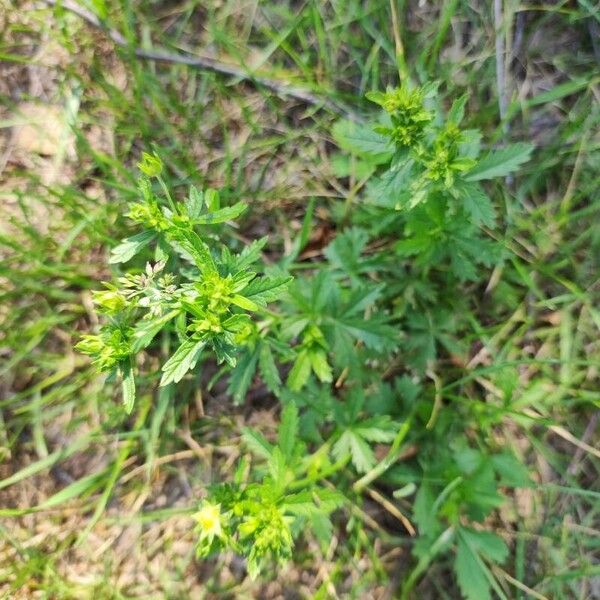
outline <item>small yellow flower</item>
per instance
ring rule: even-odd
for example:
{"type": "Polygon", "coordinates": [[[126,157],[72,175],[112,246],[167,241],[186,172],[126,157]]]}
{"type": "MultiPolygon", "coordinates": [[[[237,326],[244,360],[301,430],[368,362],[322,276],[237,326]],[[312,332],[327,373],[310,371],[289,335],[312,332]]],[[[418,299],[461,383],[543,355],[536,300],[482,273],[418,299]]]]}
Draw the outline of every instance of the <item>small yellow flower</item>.
{"type": "Polygon", "coordinates": [[[201,538],[207,538],[211,540],[216,536],[219,537],[222,535],[222,523],[220,505],[218,504],[212,504],[208,502],[204,502],[198,512],[193,515],[194,519],[198,522],[201,538]]]}

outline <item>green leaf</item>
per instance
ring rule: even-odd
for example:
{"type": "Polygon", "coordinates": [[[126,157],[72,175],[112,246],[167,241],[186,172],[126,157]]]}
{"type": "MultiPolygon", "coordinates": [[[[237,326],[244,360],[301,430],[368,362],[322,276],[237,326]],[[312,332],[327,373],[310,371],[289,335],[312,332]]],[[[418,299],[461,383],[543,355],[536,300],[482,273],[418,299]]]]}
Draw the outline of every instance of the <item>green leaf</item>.
{"type": "Polygon", "coordinates": [[[204,204],[204,194],[195,187],[191,185],[188,198],[185,199],[185,204],[188,216],[192,221],[199,217],[202,211],[204,204]]]}
{"type": "Polygon", "coordinates": [[[327,353],[322,349],[310,349],[309,354],[310,360],[313,372],[321,382],[331,382],[333,377],[332,370],[327,360],[327,353]]]}
{"type": "Polygon", "coordinates": [[[247,392],[252,382],[256,369],[258,358],[258,353],[255,348],[245,352],[239,360],[231,373],[230,382],[227,391],[233,397],[235,404],[241,404],[244,400],[247,392]]]}
{"type": "Polygon", "coordinates": [[[391,420],[390,415],[378,415],[361,420],[353,426],[353,430],[365,439],[371,442],[382,443],[387,443],[392,441],[395,437],[398,431],[400,424],[391,420]]]}
{"type": "Polygon", "coordinates": [[[130,361],[127,361],[122,367],[121,371],[122,379],[122,384],[123,402],[125,409],[129,415],[132,411],[134,406],[136,393],[135,386],[135,381],[132,366],[130,361]]]}
{"type": "Polygon", "coordinates": [[[397,344],[397,340],[398,334],[397,330],[378,319],[374,319],[366,320],[358,317],[356,318],[349,318],[331,319],[334,323],[356,339],[364,343],[367,347],[377,351],[392,350],[397,344]]]}
{"type": "Polygon", "coordinates": [[[332,132],[333,136],[339,147],[351,153],[361,156],[367,156],[373,160],[376,164],[382,164],[390,161],[393,153],[393,150],[387,137],[376,132],[370,127],[346,120],[340,120],[333,125],[332,132]]]}
{"type": "Polygon", "coordinates": [[[434,509],[435,501],[435,497],[429,483],[423,481],[419,487],[413,506],[413,515],[421,536],[429,536],[435,533],[436,527],[438,523],[434,509]]]}
{"type": "Polygon", "coordinates": [[[492,456],[491,460],[494,468],[500,477],[500,484],[505,486],[514,487],[531,487],[533,483],[530,477],[527,467],[522,463],[511,453],[507,452],[492,456]]]}
{"type": "Polygon", "coordinates": [[[254,279],[244,290],[244,296],[250,298],[259,305],[265,307],[269,302],[273,301],[286,291],[287,287],[293,278],[290,276],[279,276],[275,277],[265,277],[254,279]]]}
{"type": "Polygon", "coordinates": [[[196,340],[190,338],[183,342],[162,368],[163,374],[160,382],[160,386],[165,386],[172,382],[178,383],[189,370],[194,367],[202,351],[206,344],[204,340],[196,340]]]}
{"type": "Polygon", "coordinates": [[[296,443],[298,432],[298,409],[294,402],[288,402],[282,411],[281,420],[278,430],[278,445],[281,451],[286,458],[291,457],[296,443]]]}
{"type": "Polygon", "coordinates": [[[496,581],[480,555],[493,562],[502,563],[507,559],[508,549],[503,540],[493,533],[484,531],[477,531],[465,528],[460,528],[457,533],[457,550],[454,568],[461,591],[467,600],[491,600],[490,588],[492,587],[504,597],[496,581]]]}
{"type": "Polygon", "coordinates": [[[167,323],[178,315],[180,311],[176,309],[158,318],[149,320],[144,320],[139,323],[134,332],[133,337],[132,349],[134,353],[136,353],[147,347],[156,335],[167,323]]]}
{"type": "Polygon", "coordinates": [[[109,263],[112,264],[127,262],[137,254],[145,247],[156,237],[156,232],[149,230],[125,239],[117,246],[112,249],[109,263]]]}
{"type": "Polygon", "coordinates": [[[236,294],[231,297],[231,302],[235,305],[245,310],[252,311],[257,311],[261,308],[255,303],[242,295],[236,294]]]}
{"type": "Polygon", "coordinates": [[[375,463],[375,457],[368,443],[352,429],[347,429],[336,442],[332,449],[333,453],[337,460],[341,460],[349,454],[352,462],[358,472],[363,473],[371,469],[375,463]]]}
{"type": "Polygon", "coordinates": [[[205,192],[204,196],[207,208],[209,212],[214,213],[220,209],[220,195],[218,191],[212,188],[208,188],[205,192]]]}
{"type": "Polygon", "coordinates": [[[470,182],[490,179],[498,177],[504,176],[518,169],[521,164],[528,161],[534,146],[528,143],[517,143],[502,149],[491,152],[481,158],[473,169],[466,175],[465,179],[470,182]]]}
{"type": "Polygon", "coordinates": [[[456,556],[454,563],[454,569],[460,589],[464,597],[468,600],[491,600],[489,576],[491,577],[489,571],[481,559],[472,549],[465,540],[459,533],[456,556]]]}
{"type": "Polygon", "coordinates": [[[466,103],[468,99],[468,94],[464,94],[453,102],[447,116],[447,120],[455,124],[455,125],[459,125],[462,120],[464,116],[464,111],[466,103]]]}
{"type": "Polygon", "coordinates": [[[234,258],[233,270],[236,272],[242,271],[255,262],[260,258],[261,252],[268,240],[266,236],[258,240],[253,241],[250,245],[245,247],[241,253],[234,258]]]}
{"type": "Polygon", "coordinates": [[[287,382],[287,386],[293,391],[298,391],[307,383],[311,370],[311,361],[307,350],[302,350],[297,356],[293,366],[288,375],[287,382]]]}
{"type": "Polygon", "coordinates": [[[281,490],[285,485],[287,472],[285,456],[281,451],[279,447],[275,447],[268,461],[268,469],[275,486],[281,490]]]}
{"type": "Polygon", "coordinates": [[[460,188],[464,209],[469,215],[472,221],[476,225],[484,225],[488,227],[493,227],[495,223],[495,210],[491,200],[478,185],[472,185],[466,184],[460,188]]]}
{"type": "Polygon", "coordinates": [[[269,343],[261,343],[259,355],[259,365],[260,373],[264,382],[270,391],[276,394],[279,392],[281,385],[281,380],[269,343]]]}
{"type": "Polygon", "coordinates": [[[170,232],[170,237],[176,240],[181,247],[189,256],[199,269],[204,272],[217,273],[216,265],[208,246],[192,229],[178,228],[170,232]]]}
{"type": "Polygon", "coordinates": [[[467,528],[461,528],[459,533],[465,540],[471,548],[484,556],[487,560],[502,564],[507,559],[509,552],[507,545],[501,537],[492,532],[467,528]]]}
{"type": "Polygon", "coordinates": [[[198,216],[192,221],[197,225],[205,225],[221,223],[232,220],[238,217],[247,209],[247,204],[239,202],[232,206],[224,208],[198,216]]]}
{"type": "Polygon", "coordinates": [[[65,503],[74,498],[79,498],[85,494],[88,495],[95,491],[102,486],[105,485],[105,481],[109,473],[109,469],[107,468],[101,471],[93,473],[76,480],[38,505],[38,509],[50,509],[65,503]]]}
{"type": "Polygon", "coordinates": [[[263,458],[269,459],[273,452],[273,446],[266,440],[262,434],[249,428],[243,428],[242,433],[242,438],[252,453],[263,458]]]}

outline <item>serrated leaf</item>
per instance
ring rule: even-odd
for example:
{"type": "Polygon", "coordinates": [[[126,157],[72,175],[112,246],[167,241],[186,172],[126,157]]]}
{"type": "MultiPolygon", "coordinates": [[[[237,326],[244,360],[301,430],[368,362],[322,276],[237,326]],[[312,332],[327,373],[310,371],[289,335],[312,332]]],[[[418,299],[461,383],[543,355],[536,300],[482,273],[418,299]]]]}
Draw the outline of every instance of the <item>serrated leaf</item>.
{"type": "Polygon", "coordinates": [[[287,287],[293,278],[290,276],[279,276],[275,277],[265,277],[254,279],[244,290],[244,296],[251,299],[259,305],[264,307],[270,302],[274,301],[286,291],[287,287]]]}
{"type": "Polygon", "coordinates": [[[322,511],[315,505],[313,497],[310,491],[306,490],[295,494],[286,495],[283,507],[286,512],[299,516],[311,517],[322,511]]]}
{"type": "Polygon", "coordinates": [[[491,600],[489,577],[492,577],[488,569],[482,561],[467,543],[463,536],[459,534],[458,539],[456,557],[454,563],[454,569],[461,592],[466,600],[491,600]]]}
{"type": "Polygon", "coordinates": [[[333,530],[333,526],[330,517],[320,512],[317,513],[310,515],[310,525],[313,532],[320,543],[326,548],[329,544],[332,538],[333,530]]]}
{"type": "Polygon", "coordinates": [[[501,537],[490,531],[476,530],[468,528],[461,528],[459,533],[473,550],[481,554],[488,560],[501,564],[507,559],[509,552],[507,545],[501,537]]]}
{"type": "Polygon", "coordinates": [[[202,351],[206,344],[206,342],[202,340],[187,339],[182,343],[171,357],[162,367],[163,374],[160,382],[160,386],[164,386],[170,383],[178,383],[188,371],[194,367],[202,351]]]}
{"type": "Polygon", "coordinates": [[[296,358],[293,366],[288,375],[287,382],[287,386],[293,391],[298,391],[307,383],[311,370],[311,364],[309,355],[307,350],[302,350],[296,358]]]}
{"type": "Polygon", "coordinates": [[[268,460],[268,469],[274,484],[278,488],[284,488],[286,481],[286,475],[287,471],[286,464],[286,460],[284,455],[281,451],[279,447],[275,447],[271,455],[268,460]]]}
{"type": "Polygon", "coordinates": [[[269,343],[262,343],[260,348],[259,357],[259,365],[260,373],[264,382],[270,391],[276,394],[279,392],[281,385],[281,380],[269,343]]]}
{"type": "Polygon", "coordinates": [[[153,231],[146,231],[122,240],[119,245],[112,249],[109,263],[112,264],[127,262],[137,254],[145,247],[156,237],[156,233],[153,231]]]}
{"type": "Polygon", "coordinates": [[[188,197],[185,200],[185,204],[188,216],[192,221],[199,217],[202,211],[204,204],[204,194],[195,187],[191,185],[188,197]]]}
{"type": "Polygon", "coordinates": [[[291,457],[297,439],[298,429],[298,409],[294,402],[288,402],[282,411],[281,420],[278,430],[278,445],[284,456],[288,458],[291,457]]]}
{"type": "Polygon", "coordinates": [[[247,392],[252,382],[256,369],[258,358],[258,354],[255,348],[245,352],[238,361],[230,376],[230,380],[227,392],[231,394],[236,404],[241,404],[244,400],[247,392]]]}
{"type": "Polygon", "coordinates": [[[367,194],[369,199],[373,204],[389,208],[399,209],[403,208],[409,204],[411,200],[415,198],[416,194],[410,190],[410,183],[413,177],[413,160],[407,160],[397,168],[386,171],[379,177],[372,178],[367,185],[367,194]]]}
{"type": "Polygon", "coordinates": [[[360,434],[361,437],[371,442],[386,443],[393,441],[400,426],[399,424],[395,422],[387,415],[379,415],[362,420],[353,426],[353,430],[360,434]]]}
{"type": "Polygon", "coordinates": [[[180,228],[170,233],[171,236],[190,257],[199,269],[204,272],[216,273],[217,271],[215,262],[208,246],[193,230],[189,229],[180,228]]]}
{"type": "Polygon", "coordinates": [[[464,116],[464,111],[466,103],[468,98],[468,94],[464,94],[453,102],[446,119],[456,125],[460,124],[464,116]]]}
{"type": "Polygon", "coordinates": [[[181,312],[178,310],[173,310],[159,318],[141,321],[136,328],[133,335],[132,351],[136,353],[147,347],[159,331],[163,329],[166,324],[181,312]]]}
{"type": "Polygon", "coordinates": [[[234,264],[233,271],[242,271],[255,262],[260,258],[261,252],[268,240],[266,236],[258,240],[253,241],[250,245],[245,247],[240,254],[234,257],[234,264]]]}
{"type": "Polygon", "coordinates": [[[130,361],[127,361],[122,367],[121,373],[122,377],[122,384],[123,402],[125,410],[129,415],[132,411],[134,406],[136,393],[135,386],[135,381],[132,366],[130,361]]]}
{"type": "Polygon", "coordinates": [[[196,225],[204,225],[217,224],[232,220],[238,217],[247,209],[247,204],[239,202],[230,207],[225,207],[221,209],[198,216],[192,221],[196,225]]]}
{"type": "Polygon", "coordinates": [[[470,182],[490,179],[498,177],[504,176],[518,169],[521,164],[528,161],[534,146],[528,143],[516,143],[505,148],[493,151],[482,157],[474,168],[465,176],[465,180],[470,182]]]}
{"type": "Polygon", "coordinates": [[[312,370],[321,382],[331,382],[333,377],[332,370],[327,360],[327,355],[325,351],[321,349],[310,349],[309,354],[312,370]]]}
{"type": "Polygon", "coordinates": [[[484,225],[488,227],[493,227],[495,223],[495,210],[491,200],[479,186],[475,185],[465,185],[460,190],[464,209],[468,214],[475,225],[484,225]]]}
{"type": "Polygon", "coordinates": [[[266,440],[262,434],[249,428],[243,428],[242,433],[242,438],[250,450],[252,452],[258,456],[268,459],[271,457],[273,450],[273,446],[266,440]]]}
{"type": "Polygon", "coordinates": [[[209,212],[213,213],[220,209],[220,195],[218,191],[212,188],[208,188],[205,192],[204,196],[206,205],[209,212]]]}
{"type": "Polygon", "coordinates": [[[366,472],[374,466],[375,462],[375,457],[368,443],[354,431],[348,428],[335,443],[332,450],[337,460],[341,460],[349,454],[352,462],[358,472],[362,473],[366,472]]]}
{"type": "Polygon", "coordinates": [[[361,156],[368,156],[375,164],[383,164],[391,159],[393,151],[389,138],[374,131],[370,127],[346,120],[340,120],[333,125],[332,134],[339,147],[351,153],[361,156]]]}
{"type": "Polygon", "coordinates": [[[389,350],[393,348],[397,345],[397,330],[377,319],[366,320],[361,318],[344,318],[342,319],[332,319],[336,325],[342,328],[354,338],[364,343],[367,347],[377,351],[389,350]]]}

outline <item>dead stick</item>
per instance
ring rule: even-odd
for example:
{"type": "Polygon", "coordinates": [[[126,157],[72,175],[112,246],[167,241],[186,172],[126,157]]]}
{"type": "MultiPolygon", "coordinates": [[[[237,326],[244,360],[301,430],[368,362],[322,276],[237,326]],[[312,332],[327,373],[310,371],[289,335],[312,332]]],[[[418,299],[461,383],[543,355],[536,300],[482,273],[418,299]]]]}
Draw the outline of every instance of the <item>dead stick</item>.
{"type": "MultiPolygon", "coordinates": [[[[157,62],[185,65],[194,68],[217,73],[253,83],[268,89],[279,96],[293,98],[314,106],[325,108],[356,121],[362,121],[361,117],[351,109],[333,100],[317,95],[306,89],[248,72],[235,65],[224,63],[213,58],[180,53],[171,53],[163,49],[152,50],[135,47],[131,49],[136,57],[157,62]]],[[[122,34],[114,29],[108,27],[93,13],[73,0],[43,0],[47,4],[54,7],[60,7],[78,16],[92,26],[105,32],[116,45],[123,48],[130,48],[130,44],[122,34]]]]}

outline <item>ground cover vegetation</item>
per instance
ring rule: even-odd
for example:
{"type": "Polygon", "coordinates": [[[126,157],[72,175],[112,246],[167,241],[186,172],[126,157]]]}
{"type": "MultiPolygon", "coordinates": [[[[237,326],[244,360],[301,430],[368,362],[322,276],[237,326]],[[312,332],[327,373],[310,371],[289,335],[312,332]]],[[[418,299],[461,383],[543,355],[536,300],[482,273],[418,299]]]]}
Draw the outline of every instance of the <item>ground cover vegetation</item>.
{"type": "Polygon", "coordinates": [[[597,409],[598,405],[598,198],[598,11],[585,1],[526,6],[516,2],[373,2],[65,3],[3,5],[2,64],[3,199],[0,426],[0,589],[7,598],[305,598],[594,598],[599,594],[597,409]]]}

